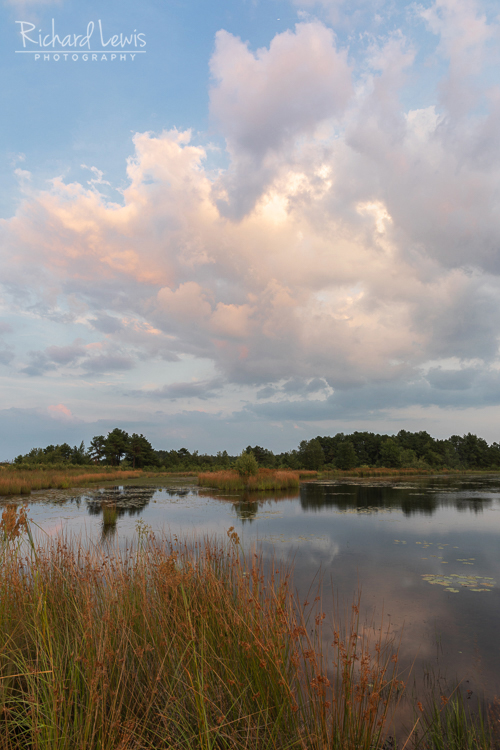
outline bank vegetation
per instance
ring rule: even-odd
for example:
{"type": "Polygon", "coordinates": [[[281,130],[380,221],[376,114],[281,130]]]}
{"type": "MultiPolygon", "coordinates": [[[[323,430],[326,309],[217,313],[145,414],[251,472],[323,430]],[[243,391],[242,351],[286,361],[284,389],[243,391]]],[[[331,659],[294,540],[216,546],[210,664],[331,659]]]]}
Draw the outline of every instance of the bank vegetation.
{"type": "Polygon", "coordinates": [[[156,538],[145,525],[139,528],[135,545],[125,553],[102,546],[84,547],[78,540],[61,537],[36,545],[29,526],[27,508],[13,505],[5,507],[0,525],[0,750],[300,750],[381,750],[388,747],[409,747],[490,750],[494,745],[493,722],[467,714],[456,693],[438,704],[415,702],[415,718],[394,745],[394,714],[405,695],[405,679],[398,675],[398,644],[385,629],[360,622],[358,601],[330,623],[325,620],[320,597],[311,604],[297,601],[289,569],[266,568],[258,555],[244,556],[235,529],[229,528],[226,540],[156,538]]]}

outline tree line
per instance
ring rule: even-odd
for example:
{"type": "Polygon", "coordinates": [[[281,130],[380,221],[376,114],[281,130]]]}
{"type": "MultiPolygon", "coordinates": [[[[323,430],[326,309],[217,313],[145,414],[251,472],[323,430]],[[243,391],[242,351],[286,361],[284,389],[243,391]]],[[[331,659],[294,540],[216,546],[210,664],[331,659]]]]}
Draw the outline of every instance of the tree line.
{"type": "MultiPolygon", "coordinates": [[[[337,469],[346,470],[362,466],[373,467],[430,469],[500,469],[500,445],[494,441],[490,446],[484,439],[470,433],[441,440],[434,438],[425,431],[415,432],[401,430],[397,435],[377,434],[369,432],[338,433],[334,436],[319,436],[308,441],[304,439],[297,448],[288,452],[276,453],[259,445],[246,447],[244,453],[252,453],[260,467],[300,469],[337,469]]],[[[49,465],[102,465],[174,471],[202,471],[234,468],[238,456],[230,454],[225,450],[214,455],[191,452],[184,447],[177,450],[155,450],[145,436],[115,428],[107,434],[93,437],[87,449],[83,442],[73,447],[66,443],[33,449],[27,454],[17,456],[13,463],[18,466],[49,465]]]]}

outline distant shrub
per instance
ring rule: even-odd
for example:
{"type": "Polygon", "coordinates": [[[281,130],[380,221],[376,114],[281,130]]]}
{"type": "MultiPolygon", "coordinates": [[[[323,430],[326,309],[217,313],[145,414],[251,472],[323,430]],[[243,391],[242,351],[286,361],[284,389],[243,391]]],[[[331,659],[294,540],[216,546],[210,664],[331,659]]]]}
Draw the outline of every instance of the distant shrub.
{"type": "Polygon", "coordinates": [[[243,451],[237,459],[235,463],[235,467],[240,476],[245,477],[253,476],[257,475],[259,469],[257,461],[253,453],[249,452],[243,451]]]}

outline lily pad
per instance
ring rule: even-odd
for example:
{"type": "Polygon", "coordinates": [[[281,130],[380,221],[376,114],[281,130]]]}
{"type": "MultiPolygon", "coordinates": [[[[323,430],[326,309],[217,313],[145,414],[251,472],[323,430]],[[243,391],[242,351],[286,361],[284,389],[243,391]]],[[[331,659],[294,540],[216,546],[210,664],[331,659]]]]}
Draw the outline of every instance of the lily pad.
{"type": "Polygon", "coordinates": [[[422,574],[422,578],[428,583],[434,585],[440,585],[445,587],[449,591],[456,593],[461,589],[455,587],[467,588],[471,591],[480,592],[490,591],[495,587],[496,583],[491,577],[486,577],[469,575],[453,574],[447,576],[438,574],[422,574]]]}

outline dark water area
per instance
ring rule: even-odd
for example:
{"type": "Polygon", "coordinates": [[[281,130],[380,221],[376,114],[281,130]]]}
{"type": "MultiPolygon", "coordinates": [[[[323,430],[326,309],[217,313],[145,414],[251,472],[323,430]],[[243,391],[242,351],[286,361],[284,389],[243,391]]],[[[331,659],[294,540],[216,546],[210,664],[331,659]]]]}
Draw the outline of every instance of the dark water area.
{"type": "Polygon", "coordinates": [[[200,489],[186,479],[145,486],[136,485],[87,490],[37,492],[29,498],[30,516],[39,527],[38,536],[64,534],[79,538],[85,543],[131,545],[139,527],[160,534],[224,536],[229,526],[234,526],[245,550],[259,549],[265,559],[293,565],[295,588],[302,602],[322,581],[323,609],[329,618],[335,604],[349,604],[361,589],[362,617],[389,624],[400,639],[400,665],[407,669],[413,664],[410,681],[422,685],[426,675],[436,681],[442,693],[458,679],[466,690],[489,699],[500,694],[500,476],[483,476],[462,478],[417,478],[410,481],[333,481],[302,483],[299,493],[245,495],[200,489]]]}

